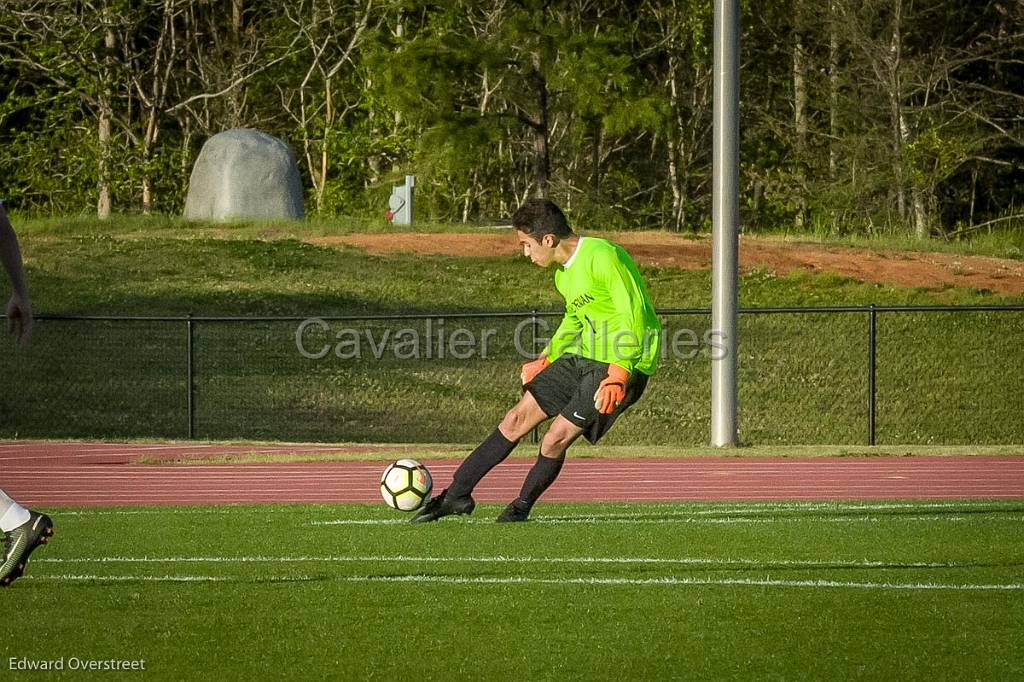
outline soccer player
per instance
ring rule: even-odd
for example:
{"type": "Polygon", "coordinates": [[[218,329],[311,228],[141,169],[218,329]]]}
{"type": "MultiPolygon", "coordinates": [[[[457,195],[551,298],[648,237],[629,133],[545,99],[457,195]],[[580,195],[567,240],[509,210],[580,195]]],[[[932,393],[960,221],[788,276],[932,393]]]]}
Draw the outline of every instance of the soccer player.
{"type": "MultiPolygon", "coordinates": [[[[0,587],[6,587],[23,574],[29,556],[36,547],[46,542],[53,533],[53,523],[45,514],[25,509],[0,489],[0,529],[3,533],[3,554],[0,558],[0,587]]],[[[13,289],[6,311],[9,332],[23,345],[27,343],[31,334],[33,320],[31,305],[26,286],[20,251],[16,235],[0,199],[0,260],[11,281],[13,289]]]]}
{"type": "Polygon", "coordinates": [[[521,373],[524,395],[493,431],[459,466],[449,487],[425,505],[411,522],[429,522],[453,514],[471,514],[475,506],[471,493],[480,480],[511,453],[521,439],[542,422],[553,420],[541,442],[539,456],[528,474],[517,498],[506,507],[496,521],[511,522],[526,521],[536,501],[559,475],[568,448],[580,435],[595,444],[629,406],[640,398],[657,364],[661,327],[645,285],[633,260],[622,248],[606,240],[574,235],[562,211],[550,200],[536,199],[527,201],[513,216],[512,222],[524,254],[540,267],[557,266],[554,284],[565,300],[565,315],[547,347],[538,358],[523,365],[521,373]]]}

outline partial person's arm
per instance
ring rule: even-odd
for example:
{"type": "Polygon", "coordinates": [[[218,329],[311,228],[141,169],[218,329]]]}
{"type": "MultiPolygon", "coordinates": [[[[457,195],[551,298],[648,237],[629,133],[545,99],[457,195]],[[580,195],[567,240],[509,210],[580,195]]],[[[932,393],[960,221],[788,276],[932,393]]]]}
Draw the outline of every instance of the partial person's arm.
{"type": "Polygon", "coordinates": [[[11,224],[2,201],[0,199],[0,261],[12,284],[12,294],[6,306],[6,312],[8,332],[24,345],[30,340],[33,324],[33,319],[31,303],[27,288],[20,249],[17,237],[11,224]]]}

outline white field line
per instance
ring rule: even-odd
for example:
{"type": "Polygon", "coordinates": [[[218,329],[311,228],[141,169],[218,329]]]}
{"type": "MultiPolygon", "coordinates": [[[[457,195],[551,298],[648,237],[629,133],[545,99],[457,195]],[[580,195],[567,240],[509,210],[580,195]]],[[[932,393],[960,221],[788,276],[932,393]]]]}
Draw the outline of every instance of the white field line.
{"type": "MultiPolygon", "coordinates": [[[[949,522],[956,523],[976,521],[994,521],[1018,523],[1024,521],[1024,515],[1014,516],[999,515],[995,517],[935,515],[879,516],[862,515],[858,516],[828,516],[824,515],[808,516],[746,517],[739,516],[707,517],[666,515],[662,516],[608,517],[586,515],[578,517],[538,517],[531,520],[531,524],[611,524],[636,525],[681,524],[710,525],[728,525],[739,524],[764,525],[799,522],[817,522],[841,524],[896,522],[949,522]]],[[[309,521],[310,526],[359,526],[396,525],[408,523],[405,519],[333,519],[309,521]]],[[[469,519],[462,522],[469,524],[491,523],[490,519],[478,521],[469,519]]]]}
{"type": "Polygon", "coordinates": [[[952,522],[957,523],[983,520],[987,521],[1016,522],[1024,521],[1024,516],[1012,516],[1000,515],[997,519],[989,518],[980,519],[977,515],[967,516],[939,515],[927,515],[875,516],[866,515],[856,516],[789,516],[767,517],[707,517],[703,518],[689,517],[670,517],[606,518],[586,516],[575,518],[538,518],[534,522],[548,524],[574,524],[595,523],[618,524],[700,524],[717,525],[740,524],[755,524],[764,525],[788,522],[816,522],[846,524],[859,523],[906,522],[952,522]]]}
{"type": "Polygon", "coordinates": [[[734,568],[741,567],[754,569],[788,567],[827,569],[837,568],[894,569],[971,568],[975,564],[960,562],[914,562],[849,560],[757,559],[693,557],[538,557],[501,555],[493,556],[449,556],[382,555],[268,556],[253,555],[249,556],[212,556],[134,557],[120,556],[41,558],[33,559],[33,563],[74,564],[86,563],[103,564],[122,564],[205,563],[222,564],[271,563],[353,563],[359,562],[402,563],[506,563],[543,564],[672,565],[734,568]]]}
{"type": "MultiPolygon", "coordinates": [[[[639,502],[645,512],[628,511],[588,514],[583,518],[597,520],[605,518],[664,518],[675,515],[691,517],[739,514],[746,516],[769,515],[781,512],[833,512],[837,513],[861,511],[874,512],[914,510],[925,513],[932,511],[957,510],[1000,514],[1019,511],[1022,505],[1008,502],[980,502],[976,501],[871,503],[846,503],[840,502],[795,501],[791,502],[754,502],[743,505],[714,506],[704,509],[680,509],[681,506],[699,506],[702,502],[639,502]]],[[[126,516],[147,515],[184,515],[203,514],[208,515],[298,513],[292,506],[298,503],[268,505],[260,503],[258,512],[253,510],[254,503],[215,506],[203,505],[193,509],[171,507],[156,509],[119,508],[72,510],[60,511],[60,517],[126,516]]],[[[374,525],[404,523],[405,519],[341,519],[333,521],[316,521],[314,525],[361,524],[374,525]]],[[[549,517],[548,521],[555,522],[567,517],[549,517]]],[[[331,507],[330,503],[316,502],[316,506],[331,507]]],[[[614,506],[620,503],[604,503],[605,506],[614,506]]]]}
{"type": "Polygon", "coordinates": [[[354,583],[419,583],[487,585],[621,586],[718,586],[887,590],[1005,591],[1024,591],[1024,583],[995,584],[917,583],[866,582],[822,580],[786,580],[763,578],[710,579],[669,577],[640,579],[630,578],[549,578],[511,577],[482,577],[415,575],[381,576],[317,576],[295,575],[258,579],[195,575],[168,575],[164,576],[66,574],[48,576],[30,575],[21,579],[66,582],[76,581],[157,582],[231,582],[237,583],[327,581],[354,583]]]}
{"type": "Polygon", "coordinates": [[[31,575],[22,576],[21,580],[28,579],[42,581],[98,581],[131,582],[185,583],[194,582],[240,582],[229,577],[217,576],[173,575],[156,576],[140,575],[76,575],[66,574],[49,576],[31,575]]]}
{"type": "Polygon", "coordinates": [[[72,510],[61,511],[54,514],[60,518],[71,517],[84,517],[172,515],[227,515],[243,513],[249,515],[288,514],[296,514],[301,512],[289,507],[299,504],[306,504],[321,505],[324,503],[284,503],[269,505],[262,503],[246,503],[246,508],[242,508],[237,504],[230,504],[216,507],[197,503],[197,508],[189,509],[181,509],[182,505],[160,509],[136,509],[132,508],[72,510]],[[261,507],[257,512],[252,509],[255,504],[261,507]]]}

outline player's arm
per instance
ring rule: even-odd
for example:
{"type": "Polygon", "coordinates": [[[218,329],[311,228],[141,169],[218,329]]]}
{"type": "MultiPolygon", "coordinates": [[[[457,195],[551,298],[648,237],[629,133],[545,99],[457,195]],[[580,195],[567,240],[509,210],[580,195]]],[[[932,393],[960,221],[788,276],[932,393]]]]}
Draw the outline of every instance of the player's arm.
{"type": "Polygon", "coordinates": [[[595,406],[600,413],[611,414],[625,398],[625,386],[643,356],[644,350],[643,344],[647,342],[645,309],[648,303],[647,296],[635,266],[622,260],[617,254],[609,253],[596,268],[595,276],[605,287],[611,301],[611,316],[605,320],[607,336],[605,340],[609,348],[607,359],[609,363],[607,376],[600,384],[594,396],[595,406]]]}
{"type": "Polygon", "coordinates": [[[8,322],[8,331],[24,344],[31,335],[33,320],[31,304],[26,284],[20,249],[16,235],[7,215],[1,199],[0,202],[0,261],[12,284],[12,294],[6,306],[6,315],[8,322]]]}
{"type": "Polygon", "coordinates": [[[584,328],[581,320],[574,314],[567,311],[551,338],[542,355],[552,362],[562,355],[571,352],[578,352],[582,333],[584,328]]]}
{"type": "Polygon", "coordinates": [[[523,365],[521,371],[521,379],[523,384],[527,384],[556,359],[566,353],[578,348],[582,326],[579,320],[567,310],[557,329],[543,350],[537,358],[523,365]]]}

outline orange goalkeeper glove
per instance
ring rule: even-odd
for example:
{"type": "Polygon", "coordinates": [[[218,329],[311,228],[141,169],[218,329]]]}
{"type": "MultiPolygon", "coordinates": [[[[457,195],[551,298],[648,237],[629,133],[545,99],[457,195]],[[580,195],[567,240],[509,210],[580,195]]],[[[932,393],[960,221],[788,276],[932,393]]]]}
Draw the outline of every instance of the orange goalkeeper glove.
{"type": "Polygon", "coordinates": [[[608,376],[600,384],[594,396],[595,408],[602,414],[610,414],[625,400],[625,385],[630,375],[627,370],[615,364],[610,364],[608,368],[608,376]]]}
{"type": "Polygon", "coordinates": [[[546,355],[538,358],[530,362],[523,364],[521,370],[521,379],[523,385],[529,383],[543,370],[547,367],[550,363],[546,355]]]}

